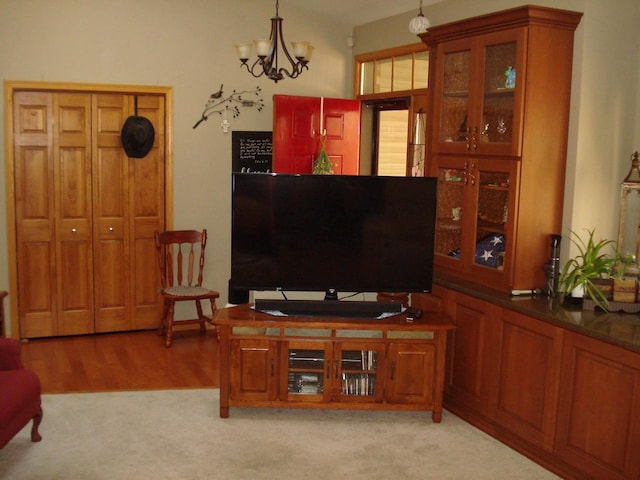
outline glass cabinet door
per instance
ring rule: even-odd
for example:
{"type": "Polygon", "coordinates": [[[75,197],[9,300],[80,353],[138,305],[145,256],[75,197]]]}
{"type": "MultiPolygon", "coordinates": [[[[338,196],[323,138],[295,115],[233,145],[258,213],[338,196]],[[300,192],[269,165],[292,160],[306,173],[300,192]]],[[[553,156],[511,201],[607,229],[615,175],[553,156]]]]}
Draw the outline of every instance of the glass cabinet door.
{"type": "Polygon", "coordinates": [[[286,352],[287,375],[283,377],[286,381],[287,400],[292,401],[298,400],[303,401],[324,401],[326,386],[325,382],[329,375],[330,353],[326,350],[330,349],[330,344],[322,342],[289,342],[286,352]]]}
{"type": "Polygon", "coordinates": [[[508,170],[484,170],[480,167],[477,172],[478,187],[477,192],[477,213],[476,230],[474,250],[474,264],[499,270],[504,269],[505,251],[508,233],[506,227],[509,217],[509,207],[511,176],[508,170]]]}
{"type": "Polygon", "coordinates": [[[476,275],[479,271],[470,272],[474,267],[488,267],[481,269],[486,272],[487,268],[496,271],[503,271],[510,241],[511,223],[510,213],[515,207],[515,183],[520,163],[507,159],[485,159],[439,156],[434,158],[437,165],[438,191],[434,251],[436,265],[461,273],[476,275]]]}
{"type": "Polygon", "coordinates": [[[438,124],[437,135],[437,143],[441,145],[441,150],[466,152],[469,139],[471,88],[471,51],[470,46],[463,44],[455,44],[444,50],[442,61],[443,76],[438,79],[441,83],[441,97],[436,100],[439,104],[439,116],[436,120],[438,124]]]}
{"type": "Polygon", "coordinates": [[[433,150],[442,153],[460,153],[504,155],[518,155],[520,151],[521,106],[524,77],[523,64],[524,34],[517,30],[509,30],[476,37],[473,41],[469,39],[450,41],[440,46],[434,100],[436,127],[433,150]]]}
{"type": "MultiPolygon", "coordinates": [[[[438,194],[436,212],[436,222],[434,252],[437,256],[447,257],[453,261],[460,262],[463,254],[463,226],[470,213],[467,204],[467,185],[469,180],[468,171],[468,160],[439,157],[437,163],[438,194]]],[[[455,268],[462,268],[461,264],[455,268]]]]}
{"type": "Polygon", "coordinates": [[[372,399],[381,401],[383,389],[380,383],[381,379],[378,374],[380,370],[380,364],[384,358],[384,347],[377,344],[358,343],[360,344],[342,344],[338,350],[336,359],[337,367],[339,396],[341,401],[347,400],[371,402],[372,399]]]}
{"type": "Polygon", "coordinates": [[[483,89],[480,128],[478,151],[484,153],[515,155],[519,155],[520,119],[518,104],[522,89],[521,85],[524,81],[524,72],[522,67],[521,54],[522,48],[517,48],[525,42],[521,32],[506,31],[484,37],[483,52],[484,63],[483,74],[483,89]]]}

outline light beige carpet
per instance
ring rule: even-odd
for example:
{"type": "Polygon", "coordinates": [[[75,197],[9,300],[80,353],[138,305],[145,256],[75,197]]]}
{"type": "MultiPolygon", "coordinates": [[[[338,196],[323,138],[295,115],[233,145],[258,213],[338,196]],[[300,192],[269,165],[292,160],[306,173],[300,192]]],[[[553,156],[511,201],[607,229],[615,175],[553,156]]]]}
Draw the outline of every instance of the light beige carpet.
{"type": "Polygon", "coordinates": [[[29,428],[23,429],[0,453],[0,479],[31,480],[78,479],[88,480],[201,479],[283,479],[287,480],[338,479],[553,479],[557,477],[445,410],[442,424],[432,424],[429,412],[384,412],[287,410],[231,408],[228,420],[218,416],[218,389],[43,395],[44,418],[41,427],[42,443],[30,443],[29,428]]]}

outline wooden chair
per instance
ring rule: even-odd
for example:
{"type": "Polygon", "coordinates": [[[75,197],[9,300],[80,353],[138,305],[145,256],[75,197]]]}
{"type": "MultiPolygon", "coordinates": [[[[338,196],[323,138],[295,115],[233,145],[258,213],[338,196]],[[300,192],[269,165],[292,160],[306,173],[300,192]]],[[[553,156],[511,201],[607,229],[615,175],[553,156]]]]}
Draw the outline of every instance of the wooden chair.
{"type": "Polygon", "coordinates": [[[205,333],[205,323],[212,324],[212,318],[204,315],[201,302],[209,300],[211,304],[212,317],[216,310],[216,298],[219,298],[219,292],[208,289],[202,286],[207,234],[206,229],[201,232],[194,230],[155,232],[155,239],[157,256],[161,279],[161,293],[164,303],[162,316],[159,328],[159,335],[165,335],[165,346],[170,348],[172,341],[172,332],[175,324],[199,324],[201,332],[205,333]],[[175,303],[184,301],[195,301],[197,313],[197,318],[184,320],[174,320],[175,303]],[[193,265],[197,256],[199,259],[196,272],[193,265]]]}

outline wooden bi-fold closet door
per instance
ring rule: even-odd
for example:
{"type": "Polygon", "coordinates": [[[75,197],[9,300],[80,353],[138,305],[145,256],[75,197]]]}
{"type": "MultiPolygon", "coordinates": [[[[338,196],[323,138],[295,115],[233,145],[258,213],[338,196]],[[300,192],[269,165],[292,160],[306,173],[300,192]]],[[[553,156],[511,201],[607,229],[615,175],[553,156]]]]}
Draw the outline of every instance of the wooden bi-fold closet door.
{"type": "Polygon", "coordinates": [[[160,312],[153,232],[165,228],[165,98],[160,95],[133,96],[128,94],[112,93],[37,91],[15,91],[13,97],[13,117],[14,175],[19,334],[24,338],[69,335],[151,328],[157,325],[160,312]],[[127,117],[137,110],[137,114],[150,118],[156,133],[154,147],[144,159],[128,158],[121,145],[120,132],[127,117]]]}

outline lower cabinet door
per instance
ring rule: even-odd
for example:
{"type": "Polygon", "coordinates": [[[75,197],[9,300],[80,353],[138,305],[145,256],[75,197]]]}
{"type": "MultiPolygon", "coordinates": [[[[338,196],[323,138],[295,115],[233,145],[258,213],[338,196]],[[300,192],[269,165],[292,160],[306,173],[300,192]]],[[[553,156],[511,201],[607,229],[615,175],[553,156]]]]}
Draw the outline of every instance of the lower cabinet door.
{"type": "Polygon", "coordinates": [[[436,364],[436,349],[434,344],[393,343],[389,345],[387,369],[388,373],[387,380],[387,402],[398,404],[418,404],[423,405],[427,408],[432,408],[434,401],[434,380],[436,364]]]}
{"type": "Polygon", "coordinates": [[[278,341],[259,339],[235,339],[231,341],[230,352],[230,397],[235,400],[275,400],[277,395],[278,364],[277,359],[278,341]]]}
{"type": "Polygon", "coordinates": [[[493,363],[497,365],[497,380],[491,383],[496,386],[491,389],[491,416],[506,428],[540,447],[551,450],[553,446],[556,418],[555,410],[558,398],[558,390],[562,343],[562,329],[543,322],[535,322],[530,318],[515,312],[503,310],[501,322],[497,322],[497,348],[496,357],[493,363]]]}
{"type": "Polygon", "coordinates": [[[640,362],[637,355],[577,334],[565,334],[559,401],[556,443],[556,453],[566,462],[584,471],[588,471],[595,478],[620,479],[640,478],[640,422],[640,362]]]}
{"type": "Polygon", "coordinates": [[[457,328],[448,337],[445,388],[445,404],[451,407],[460,407],[486,413],[488,402],[491,373],[495,367],[491,362],[492,327],[494,318],[499,316],[498,307],[479,299],[455,292],[447,305],[447,311],[451,316],[457,328]]]}

